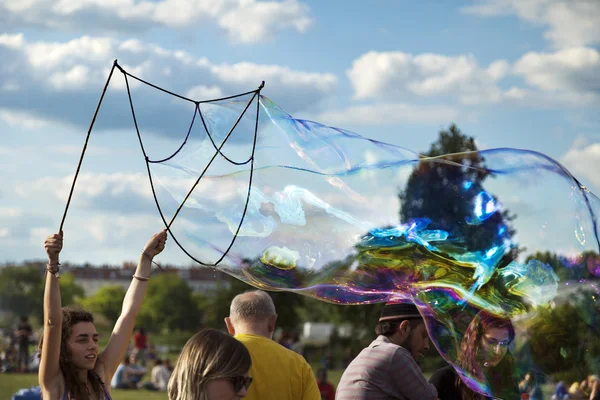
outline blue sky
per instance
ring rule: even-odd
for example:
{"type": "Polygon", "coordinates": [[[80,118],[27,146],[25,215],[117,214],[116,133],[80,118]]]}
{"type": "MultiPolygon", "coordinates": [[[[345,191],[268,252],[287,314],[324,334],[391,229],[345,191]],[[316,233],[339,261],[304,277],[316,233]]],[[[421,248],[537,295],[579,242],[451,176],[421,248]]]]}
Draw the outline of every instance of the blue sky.
{"type": "MultiPolygon", "coordinates": [[[[0,0],[0,166],[4,183],[0,189],[0,261],[18,261],[43,257],[43,237],[57,229],[64,209],[64,200],[93,111],[114,58],[130,72],[179,92],[205,96],[236,93],[254,89],[263,80],[267,81],[263,94],[294,115],[343,128],[416,151],[425,151],[441,129],[454,122],[466,133],[475,137],[480,148],[511,147],[540,151],[559,161],[596,193],[600,193],[600,176],[596,172],[600,154],[600,80],[600,3],[592,0],[497,0],[453,2],[413,1],[360,1],[158,0],[60,0],[0,0]]],[[[92,140],[65,229],[67,257],[72,262],[113,263],[136,258],[150,233],[161,228],[155,211],[136,204],[150,193],[136,181],[144,166],[133,131],[119,76],[112,84],[92,136],[92,140]],[[107,194],[114,202],[106,204],[107,194]]],[[[182,121],[149,98],[139,96],[142,115],[161,115],[156,125],[155,144],[167,147],[177,142],[172,135],[162,133],[182,121]]],[[[187,264],[187,258],[174,247],[163,256],[165,260],[187,264]]]]}

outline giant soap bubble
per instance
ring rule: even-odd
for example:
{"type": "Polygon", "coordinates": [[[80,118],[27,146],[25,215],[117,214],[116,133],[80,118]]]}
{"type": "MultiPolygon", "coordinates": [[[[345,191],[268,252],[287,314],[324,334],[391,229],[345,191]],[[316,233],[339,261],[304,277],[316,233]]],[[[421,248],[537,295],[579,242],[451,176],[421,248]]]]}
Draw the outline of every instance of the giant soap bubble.
{"type": "MultiPolygon", "coordinates": [[[[529,368],[548,378],[561,373],[575,380],[600,366],[600,318],[597,281],[600,276],[597,217],[600,201],[557,162],[538,152],[505,148],[427,157],[395,145],[380,142],[347,131],[292,117],[264,96],[249,95],[198,104],[193,128],[181,134],[181,147],[146,149],[157,201],[167,224],[176,216],[169,230],[180,246],[194,259],[230,274],[260,289],[289,291],[340,304],[362,304],[392,301],[414,301],[420,309],[435,347],[475,391],[506,398],[492,377],[468,367],[461,359],[462,340],[476,316],[487,315],[509,318],[517,331],[507,350],[514,362],[509,374],[516,378],[529,368]]],[[[145,133],[140,120],[142,139],[145,133]]]]}

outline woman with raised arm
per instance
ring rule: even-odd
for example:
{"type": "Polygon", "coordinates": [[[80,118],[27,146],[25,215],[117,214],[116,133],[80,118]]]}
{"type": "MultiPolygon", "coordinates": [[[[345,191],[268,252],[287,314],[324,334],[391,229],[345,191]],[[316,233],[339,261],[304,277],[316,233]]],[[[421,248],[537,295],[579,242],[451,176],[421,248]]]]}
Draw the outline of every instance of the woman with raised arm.
{"type": "Polygon", "coordinates": [[[106,348],[99,355],[98,336],[91,314],[81,309],[70,307],[61,308],[61,300],[59,284],[59,256],[63,243],[63,232],[48,237],[45,242],[48,259],[44,297],[44,316],[43,335],[40,345],[39,381],[43,398],[50,400],[110,400],[110,389],[105,383],[110,381],[126,352],[133,330],[136,318],[145,295],[151,270],[152,259],[164,249],[167,235],[165,229],[150,238],[143,250],[131,283],[123,301],[122,311],[114,327],[106,348]]]}

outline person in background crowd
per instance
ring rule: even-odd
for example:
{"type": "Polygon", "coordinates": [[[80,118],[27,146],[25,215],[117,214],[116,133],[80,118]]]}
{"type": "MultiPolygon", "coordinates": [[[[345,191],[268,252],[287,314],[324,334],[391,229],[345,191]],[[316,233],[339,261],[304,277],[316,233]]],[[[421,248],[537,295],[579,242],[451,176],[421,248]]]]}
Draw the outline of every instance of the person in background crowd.
{"type": "Polygon", "coordinates": [[[146,371],[138,368],[132,365],[131,361],[133,357],[129,356],[125,356],[122,362],[118,366],[116,371],[111,380],[111,387],[115,389],[137,389],[139,383],[146,371]]]}
{"type": "Polygon", "coordinates": [[[321,400],[335,400],[335,388],[333,384],[328,381],[327,370],[322,368],[317,371],[317,380],[318,386],[321,396],[321,400]]]}
{"type": "Polygon", "coordinates": [[[158,358],[154,360],[154,365],[151,371],[151,376],[150,381],[143,384],[143,388],[148,390],[159,391],[166,391],[171,373],[165,366],[161,359],[158,358]]]}
{"type": "Polygon", "coordinates": [[[18,350],[18,370],[22,372],[28,372],[29,368],[29,351],[30,339],[33,332],[31,326],[28,322],[28,316],[21,316],[20,321],[15,331],[15,335],[17,340],[18,350]]]}
{"type": "Polygon", "coordinates": [[[141,366],[145,366],[147,352],[148,346],[148,337],[143,327],[137,328],[137,330],[132,339],[133,343],[132,355],[134,360],[134,363],[141,366]]]}

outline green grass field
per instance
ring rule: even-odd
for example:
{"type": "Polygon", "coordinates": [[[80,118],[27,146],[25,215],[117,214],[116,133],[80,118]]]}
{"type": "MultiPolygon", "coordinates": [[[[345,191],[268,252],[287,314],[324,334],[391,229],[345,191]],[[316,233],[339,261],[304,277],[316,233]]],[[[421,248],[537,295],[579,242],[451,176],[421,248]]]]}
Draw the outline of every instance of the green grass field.
{"type": "MultiPolygon", "coordinates": [[[[9,400],[15,392],[22,388],[26,388],[38,385],[37,380],[37,374],[0,374],[0,400],[9,400]]],[[[113,390],[112,395],[113,399],[118,400],[167,400],[166,393],[160,393],[143,390],[134,391],[120,390],[113,390]]],[[[328,372],[329,379],[336,387],[341,377],[343,370],[333,370],[328,372]]],[[[547,385],[543,387],[544,394],[544,398],[549,398],[553,392],[553,385],[547,385]]],[[[424,374],[428,377],[430,373],[424,374]]]]}
{"type": "MultiPolygon", "coordinates": [[[[19,389],[26,388],[38,385],[37,378],[37,374],[0,374],[0,400],[9,400],[19,389]]],[[[120,390],[112,390],[112,395],[113,399],[118,400],[166,400],[167,398],[166,393],[160,393],[143,390],[134,391],[120,390]]],[[[329,380],[336,385],[341,377],[343,371],[339,370],[335,370],[333,371],[329,371],[329,380]]]]}
{"type": "MultiPolygon", "coordinates": [[[[26,388],[38,385],[37,378],[37,374],[0,374],[0,400],[10,400],[13,394],[22,388],[26,388]]],[[[143,390],[135,391],[117,390],[113,390],[112,395],[113,399],[118,400],[167,400],[167,397],[165,393],[160,393],[143,390]]]]}

